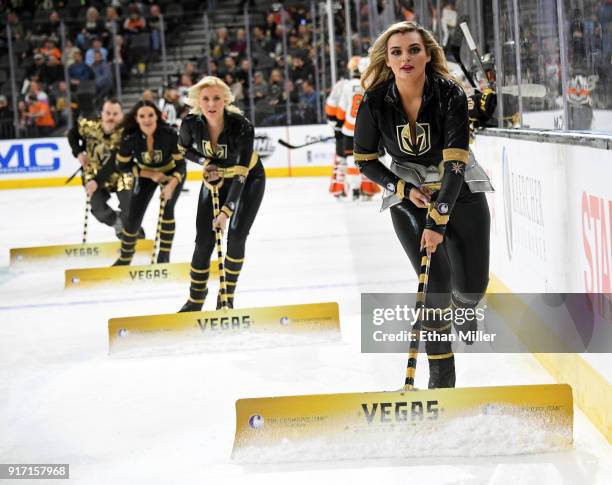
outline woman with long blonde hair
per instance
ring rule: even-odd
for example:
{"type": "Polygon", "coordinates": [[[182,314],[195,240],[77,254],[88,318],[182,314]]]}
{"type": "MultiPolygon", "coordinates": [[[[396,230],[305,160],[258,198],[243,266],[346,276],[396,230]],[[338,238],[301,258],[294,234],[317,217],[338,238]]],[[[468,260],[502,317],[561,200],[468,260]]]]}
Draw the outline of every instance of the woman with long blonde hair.
{"type": "MultiPolygon", "coordinates": [[[[354,154],[357,165],[366,176],[386,189],[386,196],[383,200],[383,208],[389,207],[395,231],[417,274],[423,249],[432,255],[428,284],[427,306],[431,308],[455,308],[473,315],[456,330],[474,330],[476,323],[474,309],[486,291],[488,280],[490,216],[484,191],[491,189],[484,173],[474,176],[475,161],[469,156],[469,127],[467,98],[462,88],[449,72],[443,51],[429,31],[414,22],[401,22],[392,25],[377,38],[370,52],[370,64],[360,79],[366,92],[357,114],[354,143],[354,154]],[[388,168],[379,159],[381,146],[393,160],[388,168]]],[[[450,323],[433,319],[424,323],[424,328],[431,331],[431,338],[425,339],[430,369],[429,387],[455,387],[455,366],[451,345],[438,333],[450,333],[450,323]]],[[[468,344],[474,334],[466,332],[468,344]]]]}
{"type": "MultiPolygon", "coordinates": [[[[224,261],[228,301],[229,306],[233,308],[234,294],[244,260],[246,240],[260,206],[265,189],[265,173],[258,155],[254,150],[254,128],[233,103],[234,98],[229,87],[219,77],[207,76],[190,88],[188,95],[191,112],[183,121],[180,129],[179,144],[186,159],[204,162],[203,177],[205,182],[201,187],[196,220],[197,236],[191,264],[190,296],[180,311],[184,312],[201,310],[208,292],[207,286],[211,255],[215,245],[215,227],[224,231],[229,220],[227,250],[224,261]],[[212,196],[207,183],[214,183],[218,186],[221,210],[216,219],[213,214],[212,196]]],[[[218,298],[217,309],[222,304],[218,298]]]]}

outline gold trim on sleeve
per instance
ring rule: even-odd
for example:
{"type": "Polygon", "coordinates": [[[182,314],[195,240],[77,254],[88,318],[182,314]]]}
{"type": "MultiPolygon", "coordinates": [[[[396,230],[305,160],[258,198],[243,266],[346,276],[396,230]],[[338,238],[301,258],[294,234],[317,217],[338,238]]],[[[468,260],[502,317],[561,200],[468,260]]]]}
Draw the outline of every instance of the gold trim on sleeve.
{"type": "Polygon", "coordinates": [[[225,206],[224,205],[221,209],[221,211],[225,213],[228,217],[231,217],[233,213],[230,209],[225,206]]]}
{"type": "Polygon", "coordinates": [[[445,225],[448,223],[450,216],[448,215],[441,215],[437,210],[437,208],[432,208],[429,213],[429,215],[436,225],[445,225]]]}
{"type": "Polygon", "coordinates": [[[379,154],[377,153],[367,153],[369,154],[354,153],[354,157],[355,161],[367,161],[378,160],[379,158],[379,154]]]}
{"type": "Polygon", "coordinates": [[[253,168],[257,162],[259,158],[259,156],[257,152],[255,151],[253,151],[251,157],[248,168],[249,170],[253,168]]]}
{"type": "Polygon", "coordinates": [[[396,185],[396,195],[402,199],[406,198],[405,197],[405,182],[403,179],[399,179],[396,185]]]}
{"type": "Polygon", "coordinates": [[[132,159],[132,155],[124,156],[120,154],[117,154],[116,159],[117,160],[122,163],[127,163],[132,159]]]}
{"type": "Polygon", "coordinates": [[[469,154],[468,150],[461,149],[457,148],[449,148],[443,150],[443,161],[460,161],[467,165],[469,154]]]}

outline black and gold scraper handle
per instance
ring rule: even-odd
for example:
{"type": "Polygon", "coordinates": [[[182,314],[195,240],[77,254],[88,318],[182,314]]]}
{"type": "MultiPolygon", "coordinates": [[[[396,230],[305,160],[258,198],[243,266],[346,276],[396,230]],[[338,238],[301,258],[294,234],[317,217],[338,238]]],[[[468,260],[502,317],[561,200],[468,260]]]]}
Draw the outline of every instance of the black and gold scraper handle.
{"type": "MultiPolygon", "coordinates": [[[[419,275],[419,282],[416,303],[416,313],[417,317],[414,325],[411,331],[411,336],[404,389],[407,390],[414,390],[414,383],[420,339],[420,333],[425,312],[425,305],[428,283],[428,278],[431,260],[431,256],[428,252],[426,247],[421,252],[421,263],[419,275]]],[[[428,215],[432,205],[431,202],[428,206],[428,215]]]]}

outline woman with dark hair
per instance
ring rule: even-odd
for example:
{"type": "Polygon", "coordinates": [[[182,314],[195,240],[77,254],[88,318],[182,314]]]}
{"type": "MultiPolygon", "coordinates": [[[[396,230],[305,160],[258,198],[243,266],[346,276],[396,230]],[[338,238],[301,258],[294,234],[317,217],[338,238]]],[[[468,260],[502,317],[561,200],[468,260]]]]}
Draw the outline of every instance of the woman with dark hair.
{"type": "MultiPolygon", "coordinates": [[[[491,191],[489,180],[469,153],[469,126],[467,97],[460,85],[450,74],[443,51],[429,31],[412,22],[400,22],[389,27],[375,42],[370,53],[370,64],[361,77],[365,95],[357,114],[354,143],[354,159],[363,174],[385,188],[387,197],[383,200],[383,208],[389,207],[395,231],[417,274],[421,264],[421,252],[424,248],[432,256],[428,284],[427,307],[437,309],[456,308],[467,314],[466,309],[476,307],[488,286],[490,216],[484,191],[491,191]],[[379,159],[379,151],[382,146],[393,160],[388,168],[379,159]]],[[[443,341],[444,334],[425,341],[430,370],[429,388],[455,387],[455,369],[451,343],[443,341]]],[[[424,322],[424,329],[437,333],[450,333],[450,323],[439,318],[424,322]]],[[[463,324],[462,330],[473,330],[477,321],[473,319],[463,324]]]]}
{"type": "MultiPolygon", "coordinates": [[[[252,125],[233,104],[234,99],[229,87],[219,78],[207,75],[189,90],[190,115],[185,118],[180,128],[180,145],[187,159],[198,160],[204,155],[204,182],[201,189],[196,220],[197,236],[191,264],[191,281],[189,298],[180,311],[184,312],[201,310],[208,292],[207,286],[211,255],[215,245],[215,227],[224,231],[229,221],[227,249],[224,263],[226,278],[228,305],[232,309],[237,282],[244,262],[246,240],[259,209],[265,189],[265,173],[258,155],[253,149],[254,141],[254,130],[252,125]],[[215,218],[210,184],[216,184],[219,191],[220,214],[215,218]]],[[[222,304],[218,298],[217,309],[222,304]]]]}
{"type": "Polygon", "coordinates": [[[169,263],[171,247],[175,231],[174,208],[180,194],[186,173],[186,164],[178,148],[178,136],[174,129],[164,122],[160,111],[152,101],[138,101],[119,127],[124,129],[116,159],[117,169],[122,172],[132,172],[136,178],[133,189],[129,212],[125,220],[121,248],[121,255],[114,265],[129,265],[134,254],[138,231],[149,203],[158,186],[162,185],[161,196],[165,203],[161,227],[159,252],[157,263],[169,263]]]}

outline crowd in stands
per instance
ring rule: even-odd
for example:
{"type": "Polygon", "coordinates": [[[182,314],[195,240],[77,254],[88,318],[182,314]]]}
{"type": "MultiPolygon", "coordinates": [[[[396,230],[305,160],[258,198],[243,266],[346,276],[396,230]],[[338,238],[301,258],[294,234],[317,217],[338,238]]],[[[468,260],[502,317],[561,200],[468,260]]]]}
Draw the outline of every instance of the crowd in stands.
{"type": "MultiPolygon", "coordinates": [[[[81,114],[93,112],[99,102],[115,92],[116,75],[124,83],[134,76],[144,76],[148,62],[159,58],[161,47],[160,21],[161,7],[158,3],[116,0],[111,2],[74,0],[59,1],[41,0],[2,2],[2,33],[6,32],[6,25],[10,26],[11,38],[14,55],[16,89],[18,96],[19,136],[45,136],[51,133],[63,133],[66,128],[69,110],[73,110],[75,120],[81,114]],[[62,23],[66,27],[62,36],[62,23]],[[68,91],[72,102],[68,104],[68,91]]],[[[4,126],[4,120],[12,119],[13,114],[7,40],[6,35],[1,35],[0,43],[0,120],[3,124],[0,134],[3,138],[16,135],[14,126],[4,126]]],[[[179,28],[182,19],[177,15],[167,17],[166,30],[179,28]]]]}
{"type": "MultiPolygon", "coordinates": [[[[142,96],[156,101],[171,123],[178,125],[189,109],[186,103],[188,89],[204,75],[217,75],[229,85],[239,107],[259,126],[286,125],[288,110],[293,124],[315,123],[320,121],[322,103],[331,86],[329,63],[330,56],[328,40],[313,39],[313,21],[309,2],[282,2],[245,0],[241,2],[146,0],[115,0],[108,2],[92,0],[21,0],[8,3],[3,20],[11,29],[19,97],[17,105],[20,136],[31,136],[64,133],[71,109],[75,119],[80,115],[95,112],[96,102],[114,94],[118,75],[123,86],[131,81],[145,79],[142,88],[149,87],[142,96]],[[209,36],[188,41],[200,44],[200,55],[182,56],[179,61],[168,62],[172,71],[165,86],[158,82],[148,83],[147,65],[160,59],[162,43],[161,16],[163,12],[166,37],[181,45],[180,34],[187,24],[200,24],[205,10],[210,18],[209,36]],[[251,51],[248,56],[247,35],[241,14],[245,5],[249,8],[251,51]],[[216,15],[223,5],[236,4],[231,21],[216,15]],[[317,60],[327,63],[317,76],[315,65],[317,60]],[[62,43],[61,24],[66,25],[66,36],[62,43]],[[255,109],[251,114],[251,95],[255,109]],[[70,92],[72,104],[67,101],[70,92]]],[[[598,67],[610,59],[610,36],[604,32],[612,17],[612,0],[593,5],[588,12],[572,12],[568,19],[571,34],[570,57],[573,65],[578,65],[578,60],[586,59],[590,72],[598,72],[599,91],[610,86],[611,73],[598,67]]],[[[12,126],[4,127],[4,122],[13,116],[6,39],[0,36],[0,125],[0,138],[15,134],[12,126]]],[[[353,54],[365,54],[370,44],[368,21],[368,2],[362,2],[359,15],[350,15],[353,54]]],[[[442,46],[452,37],[459,11],[465,11],[465,0],[444,0],[442,4],[442,46]]],[[[344,10],[335,10],[334,20],[336,33],[335,51],[338,75],[342,77],[348,56],[343,34],[346,30],[344,10]]],[[[376,4],[380,15],[392,3],[395,19],[418,20],[415,0],[378,0],[376,4]]],[[[535,68],[547,63],[529,62],[534,51],[526,43],[523,50],[528,82],[541,82],[535,68]]],[[[435,10],[428,12],[435,31],[435,10]]],[[[526,36],[531,28],[528,21],[523,28],[526,36]]],[[[600,96],[595,99],[608,104],[608,98],[600,96]]],[[[540,45],[539,56],[548,51],[540,45]]]]}

